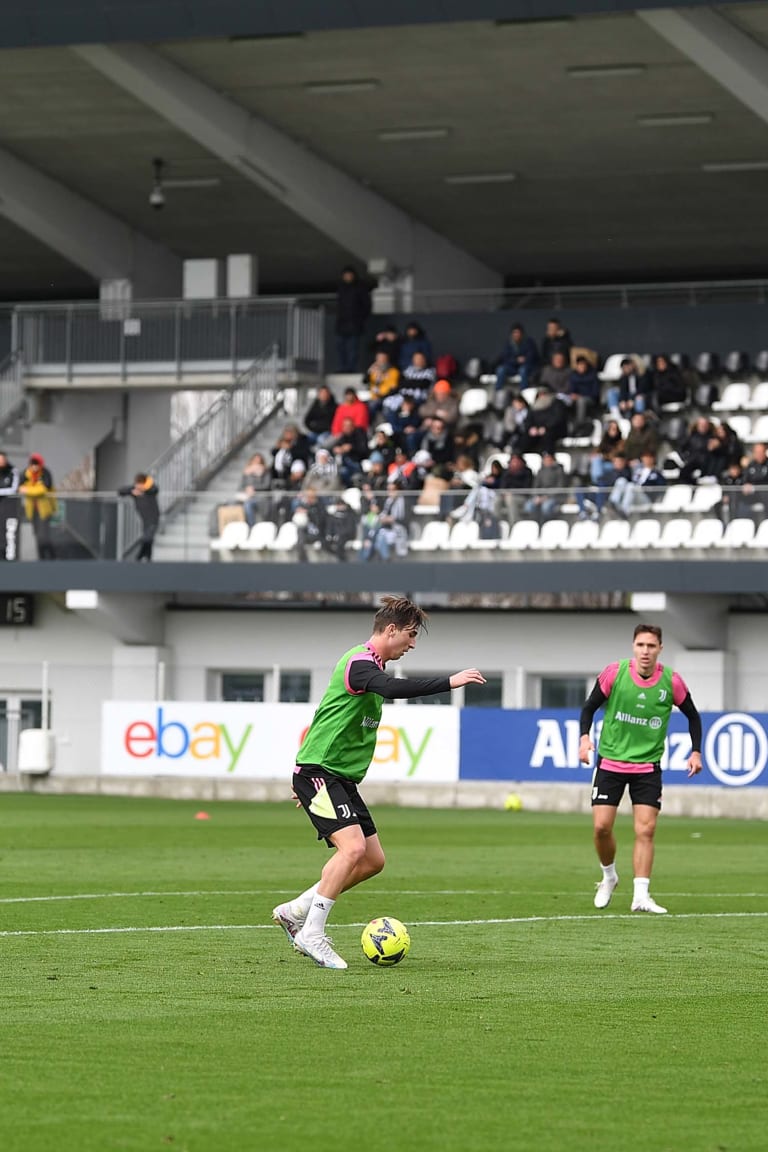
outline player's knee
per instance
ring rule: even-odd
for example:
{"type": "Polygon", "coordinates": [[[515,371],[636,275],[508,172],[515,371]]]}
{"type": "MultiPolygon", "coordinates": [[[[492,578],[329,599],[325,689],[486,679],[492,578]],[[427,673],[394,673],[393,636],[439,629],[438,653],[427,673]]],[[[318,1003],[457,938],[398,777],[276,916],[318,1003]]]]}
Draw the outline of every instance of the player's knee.
{"type": "Polygon", "coordinates": [[[383,869],[385,865],[385,857],[383,851],[379,851],[372,853],[368,853],[366,857],[366,863],[369,876],[373,876],[379,874],[383,869]]]}
{"type": "Polygon", "coordinates": [[[362,836],[359,840],[355,840],[339,845],[339,849],[343,854],[346,859],[349,866],[356,867],[363,863],[366,857],[366,846],[362,836]]]}

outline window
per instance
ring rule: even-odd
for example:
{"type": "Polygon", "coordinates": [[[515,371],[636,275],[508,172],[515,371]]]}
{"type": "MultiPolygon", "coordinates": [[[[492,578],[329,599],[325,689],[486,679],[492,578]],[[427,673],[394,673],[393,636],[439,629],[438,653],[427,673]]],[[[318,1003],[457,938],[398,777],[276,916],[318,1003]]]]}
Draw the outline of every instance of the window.
{"type": "Polygon", "coordinates": [[[502,708],[502,676],[486,676],[486,685],[468,684],[464,687],[464,707],[479,707],[502,708]]]}
{"type": "Polygon", "coordinates": [[[280,671],[280,702],[289,703],[305,703],[310,701],[310,676],[309,672],[287,671],[280,671]]]}
{"type": "Polygon", "coordinates": [[[248,702],[263,703],[265,698],[265,678],[264,673],[245,673],[237,674],[223,673],[221,679],[221,699],[225,702],[248,702]]]}
{"type": "Polygon", "coordinates": [[[580,709],[589,691],[585,677],[541,677],[540,685],[541,693],[540,707],[550,709],[580,709]]]}

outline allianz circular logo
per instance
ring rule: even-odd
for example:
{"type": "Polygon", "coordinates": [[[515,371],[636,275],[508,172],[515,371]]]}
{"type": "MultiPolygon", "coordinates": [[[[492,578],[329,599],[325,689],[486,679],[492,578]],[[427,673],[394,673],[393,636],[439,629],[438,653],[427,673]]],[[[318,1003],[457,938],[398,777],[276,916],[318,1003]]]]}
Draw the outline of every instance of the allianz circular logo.
{"type": "Polygon", "coordinates": [[[705,762],[714,777],[722,783],[731,786],[743,786],[756,780],[764,770],[768,761],[768,737],[762,725],[749,714],[735,712],[724,714],[710,726],[707,732],[704,746],[705,762]]]}
{"type": "Polygon", "coordinates": [[[661,718],[657,716],[655,716],[650,719],[649,724],[650,729],[657,729],[661,728],[663,722],[661,718]]]}

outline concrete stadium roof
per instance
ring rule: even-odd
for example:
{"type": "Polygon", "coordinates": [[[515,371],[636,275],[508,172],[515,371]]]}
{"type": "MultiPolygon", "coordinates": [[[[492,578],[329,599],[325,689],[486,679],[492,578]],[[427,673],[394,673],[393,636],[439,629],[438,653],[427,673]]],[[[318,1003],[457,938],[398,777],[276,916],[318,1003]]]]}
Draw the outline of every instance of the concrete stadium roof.
{"type": "MultiPolygon", "coordinates": [[[[161,39],[149,45],[155,52],[448,239],[516,285],[764,276],[768,183],[768,102],[742,100],[636,13],[613,13],[538,20],[482,19],[307,31],[301,34],[161,39]]],[[[89,64],[66,45],[0,49],[0,148],[184,259],[248,251],[258,254],[261,291],[325,291],[351,253],[89,64]],[[198,186],[168,187],[166,209],[154,212],[148,202],[154,156],[164,158],[168,180],[201,180],[198,186]]],[[[4,169],[0,159],[0,299],[95,296],[98,286],[92,276],[2,216],[4,169]]],[[[768,3],[720,6],[730,28],[744,34],[759,55],[768,51],[768,3]]],[[[0,44],[13,39],[9,14],[3,13],[0,44]]],[[[463,4],[433,6],[432,19],[445,10],[463,15],[463,4]]],[[[26,4],[29,28],[45,4],[26,4]]],[[[522,13],[532,5],[486,5],[522,13]]],[[[564,6],[535,5],[538,13],[564,6]]]]}

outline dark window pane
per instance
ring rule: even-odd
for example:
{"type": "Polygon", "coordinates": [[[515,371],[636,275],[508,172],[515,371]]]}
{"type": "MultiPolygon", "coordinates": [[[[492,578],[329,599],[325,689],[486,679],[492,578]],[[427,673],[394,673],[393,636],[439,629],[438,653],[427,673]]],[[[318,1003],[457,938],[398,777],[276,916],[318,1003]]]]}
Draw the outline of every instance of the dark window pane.
{"type": "Polygon", "coordinates": [[[222,676],[222,700],[226,702],[254,702],[259,703],[264,702],[264,673],[229,674],[225,673],[222,676]]]}
{"type": "Polygon", "coordinates": [[[300,703],[310,702],[310,673],[304,672],[281,671],[280,676],[280,702],[289,703],[295,702],[300,703]]]}

